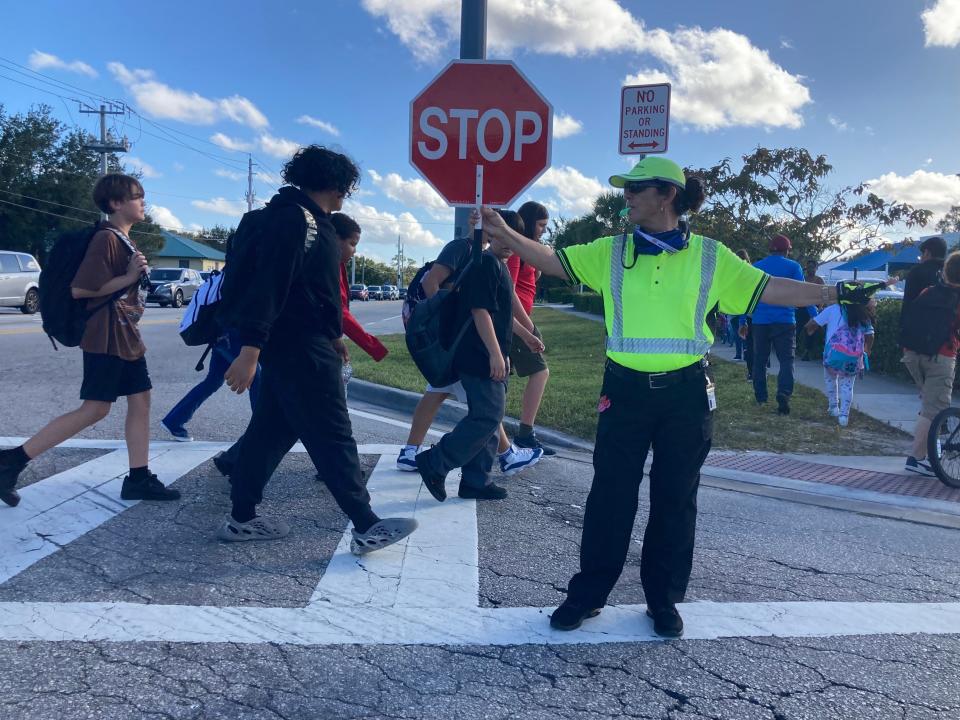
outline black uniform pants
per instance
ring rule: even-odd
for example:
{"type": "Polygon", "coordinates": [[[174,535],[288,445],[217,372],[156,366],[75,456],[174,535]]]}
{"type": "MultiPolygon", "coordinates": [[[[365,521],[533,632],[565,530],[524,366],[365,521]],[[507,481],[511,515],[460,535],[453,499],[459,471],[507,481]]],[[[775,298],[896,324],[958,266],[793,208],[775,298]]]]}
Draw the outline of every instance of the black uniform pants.
{"type": "Polygon", "coordinates": [[[260,394],[249,425],[240,441],[236,464],[231,479],[234,516],[249,514],[262,500],[263,489],[285,455],[299,439],[303,443],[315,466],[323,469],[322,476],[336,502],[361,533],[379,520],[371,508],[369,495],[363,483],[358,454],[347,409],[341,373],[341,360],[328,342],[320,342],[308,352],[299,348],[281,354],[276,352],[263,358],[260,394]]]}
{"type": "Polygon", "coordinates": [[[569,583],[568,600],[589,607],[603,607],[625,564],[638,504],[638,496],[647,454],[652,447],[654,455],[650,476],[650,513],[645,530],[641,558],[641,579],[648,606],[656,607],[683,601],[692,567],[700,469],[711,447],[713,418],[707,403],[704,373],[699,369],[683,381],[661,389],[651,389],[648,378],[608,361],[598,409],[600,413],[593,461],[595,474],[586,505],[580,555],[580,570],[569,583]]]}

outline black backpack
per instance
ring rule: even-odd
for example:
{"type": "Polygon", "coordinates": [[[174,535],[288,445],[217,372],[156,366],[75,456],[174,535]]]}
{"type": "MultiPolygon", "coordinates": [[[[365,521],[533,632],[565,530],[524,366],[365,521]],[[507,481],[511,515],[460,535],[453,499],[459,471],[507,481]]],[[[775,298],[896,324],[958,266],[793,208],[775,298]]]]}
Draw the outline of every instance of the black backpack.
{"type": "Polygon", "coordinates": [[[422,287],[422,280],[434,265],[434,261],[429,261],[420,268],[407,286],[407,294],[402,307],[402,320],[405,328],[407,326],[414,309],[418,304],[426,299],[422,287]]]}
{"type": "Polygon", "coordinates": [[[925,289],[912,301],[903,307],[900,328],[900,343],[903,347],[921,355],[930,356],[936,355],[942,346],[950,341],[953,336],[957,315],[957,309],[960,302],[960,291],[945,285],[939,277],[937,283],[925,289]]]}
{"type": "Polygon", "coordinates": [[[459,288],[473,261],[472,257],[459,271],[453,286],[449,288],[442,288],[432,297],[420,300],[413,308],[405,328],[405,338],[407,347],[413,361],[424,377],[433,387],[444,387],[458,380],[458,376],[453,367],[453,360],[460,342],[468,329],[473,323],[472,318],[468,318],[449,343],[445,345],[442,330],[443,324],[449,321],[456,309],[455,305],[459,288]]]}
{"type": "Polygon", "coordinates": [[[86,254],[90,242],[100,227],[98,223],[82,230],[66,233],[57,239],[46,259],[39,278],[40,309],[43,331],[48,335],[55,350],[59,349],[57,343],[66,347],[79,347],[88,320],[97,312],[112,305],[115,301],[127,293],[129,288],[120,290],[93,307],[87,308],[87,299],[74,299],[71,292],[71,284],[86,254]]]}

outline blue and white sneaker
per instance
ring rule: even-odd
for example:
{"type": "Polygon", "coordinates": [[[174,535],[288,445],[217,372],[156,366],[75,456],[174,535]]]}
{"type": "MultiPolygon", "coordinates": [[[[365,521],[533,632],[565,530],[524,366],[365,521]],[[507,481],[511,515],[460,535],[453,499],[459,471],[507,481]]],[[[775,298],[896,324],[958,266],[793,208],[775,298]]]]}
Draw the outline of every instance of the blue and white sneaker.
{"type": "Polygon", "coordinates": [[[530,466],[537,464],[543,455],[543,448],[519,448],[512,444],[509,449],[498,456],[501,473],[505,476],[511,476],[530,466]]]}
{"type": "Polygon", "coordinates": [[[408,472],[417,472],[416,456],[421,450],[420,446],[410,445],[406,445],[401,450],[396,462],[396,466],[398,470],[408,472]]]}
{"type": "Polygon", "coordinates": [[[927,460],[919,460],[912,456],[908,456],[905,463],[905,470],[911,472],[928,477],[935,477],[936,475],[932,468],[929,464],[927,460]]]}
{"type": "Polygon", "coordinates": [[[182,427],[177,428],[173,427],[166,422],[166,420],[161,420],[161,424],[167,429],[176,441],[181,442],[192,442],[193,440],[192,436],[182,427]]]}

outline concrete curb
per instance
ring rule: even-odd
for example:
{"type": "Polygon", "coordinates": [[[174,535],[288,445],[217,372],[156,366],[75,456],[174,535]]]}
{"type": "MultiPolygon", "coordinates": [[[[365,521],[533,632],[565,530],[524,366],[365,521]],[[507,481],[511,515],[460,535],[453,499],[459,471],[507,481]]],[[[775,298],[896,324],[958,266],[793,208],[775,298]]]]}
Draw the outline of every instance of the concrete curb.
{"type": "MultiPolygon", "coordinates": [[[[421,394],[357,379],[352,379],[348,387],[349,399],[381,407],[411,415],[420,399],[421,394]]],[[[593,453],[593,444],[570,435],[538,426],[536,430],[537,435],[548,445],[569,450],[593,453]]],[[[435,419],[437,423],[453,426],[466,415],[467,408],[465,404],[452,400],[447,400],[441,407],[435,419]]],[[[503,421],[508,433],[514,434],[519,429],[519,420],[505,416],[503,421]]]]}

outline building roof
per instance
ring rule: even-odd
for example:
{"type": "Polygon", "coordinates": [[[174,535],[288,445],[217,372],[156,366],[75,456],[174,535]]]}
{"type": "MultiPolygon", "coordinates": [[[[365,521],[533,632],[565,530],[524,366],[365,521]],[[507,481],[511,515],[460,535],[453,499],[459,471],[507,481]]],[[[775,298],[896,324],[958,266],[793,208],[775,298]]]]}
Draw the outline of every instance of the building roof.
{"type": "Polygon", "coordinates": [[[163,229],[161,233],[163,237],[164,243],[161,249],[155,253],[155,257],[197,258],[223,262],[225,258],[225,253],[202,243],[176,235],[163,229]]]}

